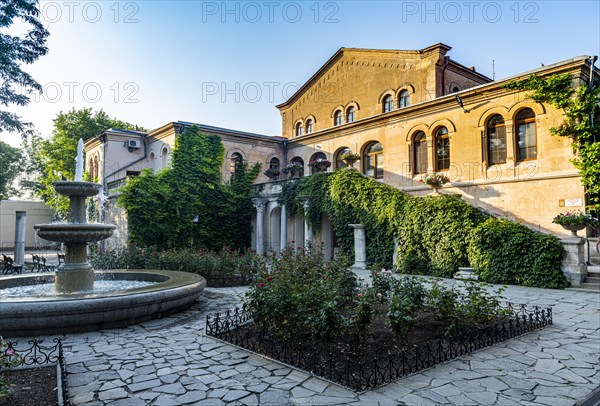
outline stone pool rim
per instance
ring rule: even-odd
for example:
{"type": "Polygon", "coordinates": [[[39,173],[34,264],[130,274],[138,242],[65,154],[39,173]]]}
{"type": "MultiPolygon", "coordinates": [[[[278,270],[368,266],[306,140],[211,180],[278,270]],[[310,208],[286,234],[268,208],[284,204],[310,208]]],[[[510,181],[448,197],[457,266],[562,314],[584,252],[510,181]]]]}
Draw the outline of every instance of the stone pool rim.
{"type": "MultiPolygon", "coordinates": [[[[176,271],[148,270],[138,270],[129,269],[121,270],[95,271],[95,277],[99,279],[150,281],[159,282],[153,285],[134,289],[99,293],[72,294],[59,296],[29,296],[22,298],[3,298],[0,308],[0,334],[5,337],[76,332],[122,327],[165,316],[181,311],[192,305],[206,286],[206,279],[196,274],[176,271]]],[[[27,282],[50,283],[53,279],[53,274],[32,274],[0,279],[0,288],[32,284],[27,282]]]]}

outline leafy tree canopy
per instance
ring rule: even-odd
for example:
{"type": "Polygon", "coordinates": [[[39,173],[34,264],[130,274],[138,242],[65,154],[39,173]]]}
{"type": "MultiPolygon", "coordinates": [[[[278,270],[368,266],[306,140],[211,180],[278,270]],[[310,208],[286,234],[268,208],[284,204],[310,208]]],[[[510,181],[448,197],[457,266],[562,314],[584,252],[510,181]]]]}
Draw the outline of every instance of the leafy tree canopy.
{"type": "Polygon", "coordinates": [[[43,26],[39,20],[39,11],[37,7],[38,1],[34,0],[1,0],[0,5],[0,132],[6,131],[19,133],[24,137],[33,134],[32,123],[24,122],[18,115],[4,110],[10,105],[26,106],[30,100],[28,94],[32,91],[42,92],[42,86],[27,73],[21,69],[21,64],[30,64],[48,52],[46,41],[49,33],[43,26]],[[22,21],[28,28],[27,32],[19,36],[14,36],[7,33],[7,29],[16,21],[22,21]]]}
{"type": "Polygon", "coordinates": [[[81,137],[84,141],[95,136],[110,128],[116,128],[134,130],[134,125],[111,117],[102,110],[95,112],[90,108],[84,108],[79,110],[73,109],[66,113],[60,112],[54,120],[54,126],[52,134],[49,140],[32,140],[28,147],[31,162],[35,167],[37,159],[42,171],[38,178],[36,183],[28,185],[36,191],[49,206],[54,208],[60,216],[65,214],[68,209],[68,202],[66,198],[57,194],[52,187],[52,183],[63,178],[71,180],[75,175],[75,161],[78,141],[81,137]]]}
{"type": "Polygon", "coordinates": [[[13,195],[18,195],[17,191],[13,188],[12,184],[14,180],[20,172],[20,167],[21,155],[20,150],[0,141],[0,199],[5,199],[13,195]]]}

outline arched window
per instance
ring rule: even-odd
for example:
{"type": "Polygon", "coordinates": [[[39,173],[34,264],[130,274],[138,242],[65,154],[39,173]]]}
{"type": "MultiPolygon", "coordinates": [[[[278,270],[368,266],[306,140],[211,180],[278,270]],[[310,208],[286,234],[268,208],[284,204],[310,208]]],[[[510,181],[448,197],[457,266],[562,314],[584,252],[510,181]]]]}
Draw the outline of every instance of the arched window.
{"type": "Polygon", "coordinates": [[[162,149],[162,168],[164,168],[168,167],[169,161],[169,156],[168,158],[169,153],[168,149],[166,147],[162,149]]]}
{"type": "Polygon", "coordinates": [[[506,161],[506,138],[505,123],[503,117],[498,114],[494,115],[488,120],[486,132],[487,138],[487,154],[488,166],[496,164],[505,163],[506,161]]]}
{"type": "Polygon", "coordinates": [[[334,126],[339,126],[343,124],[343,119],[342,112],[341,110],[337,110],[334,114],[334,126]]]}
{"type": "Polygon", "coordinates": [[[345,147],[345,148],[340,149],[335,158],[335,169],[339,169],[348,166],[343,162],[341,157],[346,153],[350,153],[353,151],[349,148],[345,147]]]}
{"type": "Polygon", "coordinates": [[[297,123],[295,129],[295,136],[298,137],[303,135],[303,128],[301,123],[297,123]]]}
{"type": "Polygon", "coordinates": [[[414,137],[413,146],[413,155],[414,167],[413,165],[414,174],[420,174],[427,173],[428,165],[428,160],[427,141],[425,133],[423,131],[419,131],[414,137]]]}
{"type": "Polygon", "coordinates": [[[384,163],[383,158],[383,147],[381,143],[377,142],[370,143],[365,149],[363,155],[364,169],[364,174],[367,176],[378,179],[383,178],[384,163]]]}
{"type": "Polygon", "coordinates": [[[520,161],[531,160],[537,158],[537,146],[536,131],[535,114],[532,109],[526,108],[519,112],[516,117],[516,125],[517,129],[516,133],[517,155],[517,160],[520,161]]]}
{"type": "Polygon", "coordinates": [[[156,167],[155,169],[156,164],[155,157],[155,153],[153,152],[151,152],[149,156],[149,161],[150,167],[155,173],[156,171],[156,167]]]}
{"type": "Polygon", "coordinates": [[[331,166],[331,162],[327,160],[327,156],[322,152],[318,152],[313,154],[309,161],[309,165],[311,174],[322,172],[326,172],[327,168],[331,166]]]}
{"type": "Polygon", "coordinates": [[[447,128],[445,127],[439,127],[435,133],[435,171],[449,170],[450,166],[450,141],[447,128]]]}
{"type": "Polygon", "coordinates": [[[406,90],[402,90],[399,95],[398,103],[399,107],[400,108],[404,108],[410,106],[410,93],[406,90]]]}
{"type": "MultiPolygon", "coordinates": [[[[280,173],[280,162],[278,158],[271,158],[271,160],[269,162],[269,168],[273,173],[280,173]]],[[[270,179],[274,180],[278,180],[280,175],[280,174],[276,175],[275,175],[270,179]]]]}
{"type": "Polygon", "coordinates": [[[390,95],[388,95],[384,97],[383,102],[383,111],[384,113],[389,112],[394,110],[394,101],[392,96],[390,95]]]}
{"type": "Polygon", "coordinates": [[[351,123],[355,121],[355,109],[353,106],[349,106],[346,112],[346,123],[351,123]]]}
{"type": "Polygon", "coordinates": [[[299,176],[304,176],[304,162],[302,158],[298,157],[294,157],[290,162],[290,163],[294,163],[298,164],[301,168],[300,173],[299,171],[299,176]]]}
{"type": "Polygon", "coordinates": [[[230,174],[232,178],[238,175],[240,169],[240,165],[243,163],[243,158],[241,154],[236,152],[231,155],[230,164],[230,174]]]}
{"type": "Polygon", "coordinates": [[[92,181],[95,177],[94,170],[94,163],[93,158],[91,158],[89,159],[88,168],[88,172],[90,176],[91,179],[92,177],[92,181]]]}
{"type": "Polygon", "coordinates": [[[312,119],[308,119],[306,122],[306,133],[309,134],[313,132],[313,123],[312,119]]]}

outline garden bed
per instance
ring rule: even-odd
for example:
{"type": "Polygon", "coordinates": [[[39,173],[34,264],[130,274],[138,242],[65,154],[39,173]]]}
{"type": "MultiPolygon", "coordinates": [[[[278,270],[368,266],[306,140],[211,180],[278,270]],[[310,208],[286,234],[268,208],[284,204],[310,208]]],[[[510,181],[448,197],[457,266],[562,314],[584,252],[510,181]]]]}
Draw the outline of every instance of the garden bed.
{"type": "Polygon", "coordinates": [[[33,340],[21,346],[18,342],[0,342],[0,356],[4,365],[8,366],[8,374],[7,383],[11,385],[11,395],[0,399],[0,406],[17,405],[31,406],[53,405],[66,406],[70,405],[66,383],[66,369],[61,340],[56,337],[51,344],[44,344],[43,340],[33,340]]]}
{"type": "Polygon", "coordinates": [[[25,369],[13,370],[8,373],[7,383],[13,388],[10,396],[4,398],[0,398],[0,406],[54,406],[58,404],[57,387],[57,368],[53,366],[25,369]]]}
{"type": "Polygon", "coordinates": [[[412,332],[406,336],[400,347],[392,332],[385,325],[385,317],[379,316],[374,319],[369,330],[356,337],[339,336],[326,344],[313,339],[308,331],[295,336],[291,339],[284,339],[258,327],[244,310],[236,310],[207,317],[206,334],[315,374],[358,391],[371,389],[402,377],[543,327],[552,324],[552,310],[535,307],[528,310],[525,305],[507,305],[512,314],[507,318],[489,325],[444,336],[444,326],[432,314],[424,312],[419,313],[419,320],[412,332]]]}

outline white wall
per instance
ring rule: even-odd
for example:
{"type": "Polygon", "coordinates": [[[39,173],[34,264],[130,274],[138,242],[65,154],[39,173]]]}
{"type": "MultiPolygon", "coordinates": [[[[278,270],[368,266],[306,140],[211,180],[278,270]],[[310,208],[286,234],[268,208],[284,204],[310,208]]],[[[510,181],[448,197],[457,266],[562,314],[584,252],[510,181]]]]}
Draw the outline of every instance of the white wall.
{"type": "Polygon", "coordinates": [[[26,247],[29,248],[49,244],[49,242],[38,237],[32,227],[36,224],[50,223],[53,215],[53,210],[42,202],[35,201],[2,200],[0,203],[0,248],[5,249],[14,249],[15,229],[16,211],[26,211],[26,247]]]}

